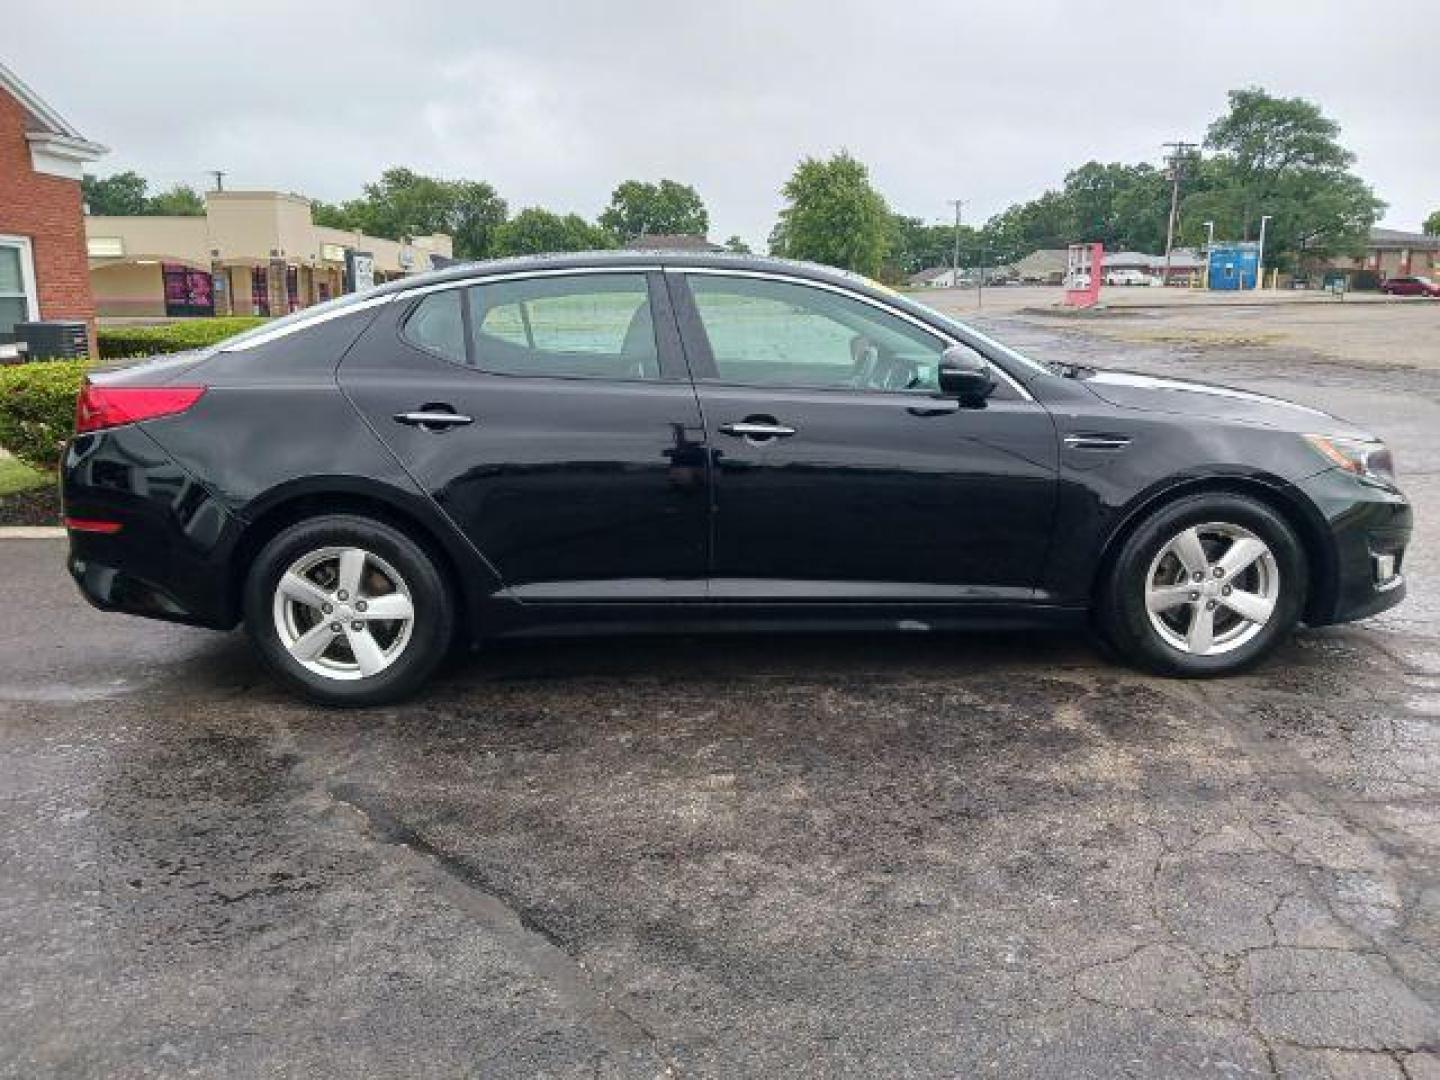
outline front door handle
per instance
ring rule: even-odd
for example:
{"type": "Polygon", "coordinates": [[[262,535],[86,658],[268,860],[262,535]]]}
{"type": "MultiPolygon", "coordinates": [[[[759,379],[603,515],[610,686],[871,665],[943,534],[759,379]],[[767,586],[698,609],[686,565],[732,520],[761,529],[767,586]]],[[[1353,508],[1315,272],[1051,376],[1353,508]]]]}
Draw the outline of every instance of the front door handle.
{"type": "Polygon", "coordinates": [[[718,430],[723,434],[734,437],[742,437],[750,439],[764,439],[793,436],[797,433],[795,428],[773,422],[742,421],[723,424],[718,430]]]}
{"type": "Polygon", "coordinates": [[[398,413],[392,417],[396,422],[410,426],[414,426],[431,431],[438,431],[453,427],[467,425],[474,422],[472,417],[465,415],[433,408],[428,408],[414,411],[398,413]]]}

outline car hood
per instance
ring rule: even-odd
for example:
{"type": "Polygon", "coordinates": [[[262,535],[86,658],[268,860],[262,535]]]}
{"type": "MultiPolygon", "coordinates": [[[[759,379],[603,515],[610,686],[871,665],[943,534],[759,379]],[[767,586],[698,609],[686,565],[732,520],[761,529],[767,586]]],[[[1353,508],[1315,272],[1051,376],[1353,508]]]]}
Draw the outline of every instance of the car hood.
{"type": "Polygon", "coordinates": [[[1084,385],[1104,401],[1122,408],[1217,419],[1267,427],[1304,434],[1318,434],[1360,439],[1374,439],[1372,435],[1349,422],[1322,411],[1277,398],[1228,387],[1120,371],[1105,370],[1084,378],[1084,385]]]}

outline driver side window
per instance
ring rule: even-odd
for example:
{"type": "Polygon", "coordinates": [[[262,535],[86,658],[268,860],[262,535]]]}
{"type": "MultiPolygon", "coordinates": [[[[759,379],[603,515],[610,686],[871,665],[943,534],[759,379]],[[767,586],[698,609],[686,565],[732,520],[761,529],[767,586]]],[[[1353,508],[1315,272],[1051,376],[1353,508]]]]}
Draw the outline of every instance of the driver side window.
{"type": "Polygon", "coordinates": [[[765,279],[691,274],[687,278],[714,360],[715,382],[778,387],[934,392],[939,389],[938,367],[945,344],[938,338],[873,306],[825,289],[765,279]]]}

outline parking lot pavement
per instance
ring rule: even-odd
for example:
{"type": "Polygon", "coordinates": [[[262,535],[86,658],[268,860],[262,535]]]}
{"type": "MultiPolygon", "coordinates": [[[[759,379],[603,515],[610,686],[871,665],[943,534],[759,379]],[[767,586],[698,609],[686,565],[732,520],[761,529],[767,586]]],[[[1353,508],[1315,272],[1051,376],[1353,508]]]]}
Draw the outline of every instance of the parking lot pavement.
{"type": "Polygon", "coordinates": [[[362,713],[319,710],[291,702],[264,679],[239,638],[99,615],[71,594],[57,541],[0,541],[0,981],[0,1074],[11,1076],[1132,1076],[1437,1077],[1440,1066],[1440,524],[1440,394],[1398,372],[1359,376],[1282,352],[1233,358],[1103,342],[1014,322],[995,328],[1025,346],[1210,375],[1338,410],[1392,438],[1421,522],[1406,606],[1366,625],[1304,632],[1254,675],[1211,683],[1155,680],[1107,664],[1080,638],[1028,634],[883,638],[663,638],[505,646],[456,666],[417,704],[362,713]]]}

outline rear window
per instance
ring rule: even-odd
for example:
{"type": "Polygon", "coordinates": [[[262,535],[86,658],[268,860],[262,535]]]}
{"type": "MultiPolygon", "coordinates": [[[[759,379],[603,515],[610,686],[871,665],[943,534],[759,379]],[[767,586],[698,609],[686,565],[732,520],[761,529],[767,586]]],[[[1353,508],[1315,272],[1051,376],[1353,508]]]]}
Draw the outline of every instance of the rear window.
{"type": "Polygon", "coordinates": [[[404,324],[404,337],[411,343],[459,364],[467,363],[462,311],[459,291],[449,290],[427,295],[413,310],[404,324]]]}

